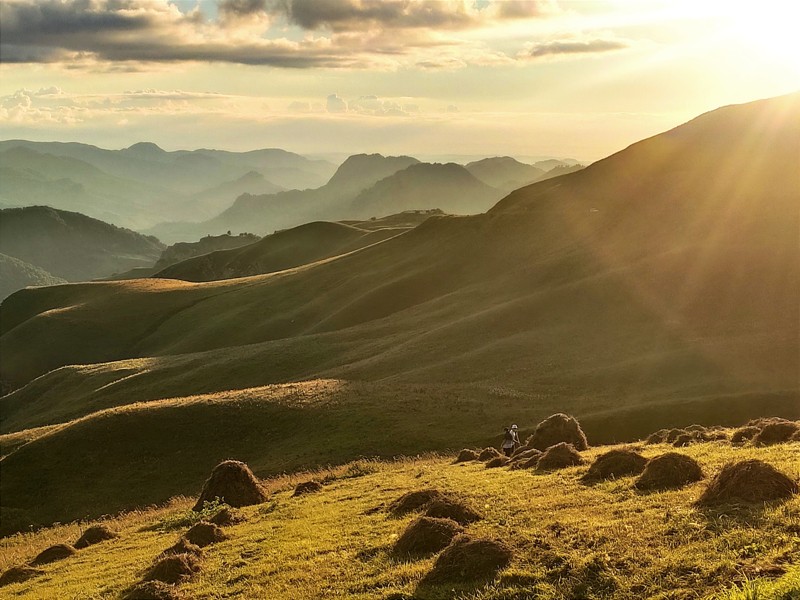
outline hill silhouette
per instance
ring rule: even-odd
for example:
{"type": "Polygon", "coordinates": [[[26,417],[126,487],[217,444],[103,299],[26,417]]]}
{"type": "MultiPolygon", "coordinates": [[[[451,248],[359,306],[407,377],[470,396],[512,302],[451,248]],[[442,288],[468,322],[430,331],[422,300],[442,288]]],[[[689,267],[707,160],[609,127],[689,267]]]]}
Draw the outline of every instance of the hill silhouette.
{"type": "MultiPolygon", "coordinates": [[[[118,491],[108,506],[145,501],[123,490],[116,472],[144,452],[144,435],[158,424],[193,423],[192,439],[204,440],[207,456],[224,459],[231,440],[254,439],[239,423],[280,423],[252,452],[268,472],[385,450],[403,453],[406,442],[428,450],[447,442],[431,432],[466,427],[475,441],[493,433],[497,422],[566,410],[605,424],[608,437],[627,440],[642,423],[652,431],[680,420],[757,416],[769,404],[779,414],[798,410],[800,263],[797,259],[800,186],[795,169],[800,126],[800,93],[788,96],[715,110],[673,130],[638,143],[583,170],[518,189],[485,214],[466,217],[432,217],[413,230],[360,251],[279,273],[201,284],[159,280],[121,282],[26,290],[15,294],[0,306],[2,378],[18,390],[0,401],[8,431],[75,421],[46,432],[3,460],[2,492],[10,507],[21,507],[42,485],[74,513],[87,501],[86,492],[72,490],[69,457],[88,443],[107,449],[92,468],[92,479],[118,491]],[[319,378],[335,381],[331,396],[309,391],[288,404],[261,390],[236,392],[245,388],[319,378]],[[337,434],[277,459],[268,458],[295,441],[300,422],[337,434]],[[246,398],[246,415],[225,412],[246,398]],[[55,451],[64,459],[47,468],[55,451]]],[[[175,444],[147,450],[148,459],[165,465],[177,491],[186,461],[175,444]]]]}
{"type": "Polygon", "coordinates": [[[5,254],[0,254],[0,301],[16,291],[29,286],[42,286],[66,283],[66,280],[55,276],[40,268],[5,254]]]}
{"type": "Polygon", "coordinates": [[[289,269],[353,251],[403,233],[406,228],[384,228],[371,231],[340,223],[326,222],[314,222],[270,235],[259,241],[239,248],[217,251],[176,263],[155,273],[152,277],[193,281],[209,281],[269,273],[289,269]]]}
{"type": "Polygon", "coordinates": [[[150,266],[158,258],[163,246],[158,240],[77,213],[58,210],[43,206],[0,210],[0,252],[4,253],[41,268],[55,276],[70,281],[84,281],[107,276],[115,272],[138,266],[150,266]]]}
{"type": "Polygon", "coordinates": [[[489,185],[507,192],[532,183],[544,175],[547,170],[522,163],[511,157],[493,157],[468,163],[465,168],[478,179],[489,185]]]}

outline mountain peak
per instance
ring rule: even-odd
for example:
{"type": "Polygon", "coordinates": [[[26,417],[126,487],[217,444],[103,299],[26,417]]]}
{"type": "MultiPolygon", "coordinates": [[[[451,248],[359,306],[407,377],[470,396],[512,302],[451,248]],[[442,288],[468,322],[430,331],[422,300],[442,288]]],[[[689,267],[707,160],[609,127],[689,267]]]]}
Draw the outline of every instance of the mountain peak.
{"type": "Polygon", "coordinates": [[[141,155],[147,155],[162,154],[166,152],[156,144],[151,142],[139,142],[130,146],[123,151],[133,153],[141,155]]]}

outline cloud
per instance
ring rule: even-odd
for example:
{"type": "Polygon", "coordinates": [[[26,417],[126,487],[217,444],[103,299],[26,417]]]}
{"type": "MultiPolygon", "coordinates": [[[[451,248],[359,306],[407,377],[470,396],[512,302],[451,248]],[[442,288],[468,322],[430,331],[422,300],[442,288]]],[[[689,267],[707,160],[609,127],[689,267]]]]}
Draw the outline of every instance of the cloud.
{"type": "Polygon", "coordinates": [[[625,40],[596,38],[587,40],[569,39],[529,43],[517,57],[522,58],[537,58],[551,56],[587,54],[600,53],[625,49],[631,46],[631,43],[625,40]]]}
{"type": "Polygon", "coordinates": [[[336,94],[332,94],[327,97],[326,109],[328,113],[340,113],[347,112],[347,103],[336,94]]]}
{"type": "Polygon", "coordinates": [[[513,60],[508,56],[470,38],[470,31],[502,26],[509,19],[542,18],[554,4],[554,0],[495,2],[483,4],[470,0],[219,0],[214,19],[202,12],[203,3],[186,13],[166,0],[3,0],[0,4],[0,63],[58,63],[66,68],[135,71],[138,64],[204,62],[220,62],[288,68],[359,68],[363,69],[452,68],[513,60]]]}

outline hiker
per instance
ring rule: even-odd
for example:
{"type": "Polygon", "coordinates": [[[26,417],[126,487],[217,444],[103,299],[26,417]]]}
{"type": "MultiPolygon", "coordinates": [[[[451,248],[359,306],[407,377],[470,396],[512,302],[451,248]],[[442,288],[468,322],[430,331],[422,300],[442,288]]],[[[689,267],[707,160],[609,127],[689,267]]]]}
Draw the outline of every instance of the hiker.
{"type": "Polygon", "coordinates": [[[518,449],[520,447],[521,443],[519,437],[518,430],[518,426],[514,423],[511,427],[511,432],[513,436],[514,444],[514,450],[518,449]]]}
{"type": "Polygon", "coordinates": [[[508,457],[512,455],[515,448],[514,435],[509,427],[504,427],[504,435],[501,447],[504,454],[508,457]]]}

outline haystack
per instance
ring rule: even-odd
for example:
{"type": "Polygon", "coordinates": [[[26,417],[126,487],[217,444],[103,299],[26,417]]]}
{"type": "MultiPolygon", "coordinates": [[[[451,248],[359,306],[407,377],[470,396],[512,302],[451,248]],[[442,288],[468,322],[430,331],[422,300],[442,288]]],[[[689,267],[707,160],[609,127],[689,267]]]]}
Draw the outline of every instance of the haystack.
{"type": "Polygon", "coordinates": [[[673,428],[668,430],[664,438],[664,442],[672,444],[680,435],[687,433],[684,429],[680,428],[673,428]]]}
{"type": "Polygon", "coordinates": [[[541,451],[534,449],[528,449],[524,451],[513,455],[512,454],[511,462],[521,462],[529,459],[533,457],[539,457],[542,453],[541,451]]]}
{"type": "Polygon", "coordinates": [[[405,493],[389,504],[388,511],[395,516],[401,516],[419,510],[429,502],[434,499],[446,499],[448,495],[436,489],[424,489],[405,493]]]}
{"type": "Polygon", "coordinates": [[[504,466],[510,462],[509,458],[505,456],[500,456],[492,459],[486,463],[485,468],[496,468],[504,466]]]}
{"type": "Polygon", "coordinates": [[[292,497],[296,497],[304,495],[321,491],[323,488],[322,484],[316,481],[310,480],[311,481],[302,482],[298,484],[295,488],[292,497]]]}
{"type": "Polygon", "coordinates": [[[204,521],[200,521],[191,527],[184,535],[189,542],[202,548],[211,544],[223,541],[228,537],[221,528],[215,524],[204,521]]]}
{"type": "Polygon", "coordinates": [[[184,554],[170,555],[158,560],[144,576],[144,581],[160,581],[169,584],[175,584],[187,579],[200,570],[199,559],[193,554],[186,553],[184,554]]]}
{"type": "Polygon", "coordinates": [[[74,548],[78,549],[82,549],[95,544],[118,537],[118,534],[106,526],[100,525],[96,525],[88,528],[79,538],[74,545],[74,548]]]}
{"type": "Polygon", "coordinates": [[[21,583],[44,573],[45,571],[26,566],[15,566],[4,572],[0,577],[0,587],[16,583],[21,583]]]}
{"type": "Polygon", "coordinates": [[[701,506],[708,506],[735,502],[758,503],[785,500],[798,493],[798,484],[789,477],[776,469],[771,465],[760,460],[751,459],[725,465],[721,471],[715,476],[697,502],[701,506]]]}
{"type": "Polygon", "coordinates": [[[122,596],[122,600],[179,600],[185,597],[174,586],[158,581],[145,581],[137,584],[127,590],[122,596]]]}
{"type": "Polygon", "coordinates": [[[579,451],[585,450],[589,447],[586,437],[577,420],[570,416],[562,413],[558,413],[551,416],[538,424],[533,434],[526,442],[527,446],[543,451],[550,447],[563,442],[570,444],[579,451]]]}
{"type": "Polygon", "coordinates": [[[677,488],[682,487],[690,483],[703,479],[703,473],[699,464],[691,457],[679,453],[671,452],[659,456],[648,461],[644,470],[634,484],[638,490],[657,490],[677,488]]]}
{"type": "Polygon", "coordinates": [[[503,455],[497,449],[493,447],[487,447],[482,450],[477,458],[481,461],[487,461],[492,459],[503,455]]]}
{"type": "Polygon", "coordinates": [[[503,543],[489,539],[472,538],[466,535],[459,535],[452,542],[438,557],[432,569],[423,579],[423,583],[457,582],[492,579],[496,574],[510,563],[513,555],[512,550],[503,543]]]}
{"type": "Polygon", "coordinates": [[[522,445],[518,447],[512,452],[511,459],[512,457],[512,459],[524,453],[535,449],[527,445],[522,445]]]}
{"type": "Polygon", "coordinates": [[[470,449],[462,449],[459,453],[454,463],[460,463],[465,462],[474,461],[479,459],[479,454],[477,451],[470,449]]]}
{"type": "Polygon", "coordinates": [[[422,516],[411,523],[396,542],[392,552],[398,556],[431,554],[439,551],[448,546],[455,536],[463,532],[463,528],[457,523],[450,519],[434,518],[422,516]]]}
{"type": "Polygon", "coordinates": [[[264,503],[267,497],[258,480],[247,465],[243,462],[232,460],[226,460],[215,467],[203,486],[201,493],[193,510],[198,511],[202,509],[205,502],[211,502],[217,499],[233,507],[238,507],[264,503]]]}
{"type": "Polygon", "coordinates": [[[57,544],[46,549],[39,554],[29,563],[34,566],[46,564],[65,559],[75,554],[76,550],[71,546],[67,544],[57,544]]]}
{"type": "Polygon", "coordinates": [[[200,546],[190,542],[185,537],[181,537],[177,543],[163,551],[157,558],[161,558],[172,555],[187,554],[192,554],[199,557],[202,556],[203,552],[200,546]]]}
{"type": "Polygon", "coordinates": [[[539,459],[543,453],[537,450],[531,450],[527,452],[517,460],[513,460],[509,467],[513,470],[535,468],[539,459]]]}
{"type": "Polygon", "coordinates": [[[582,464],[584,462],[580,455],[572,445],[567,443],[562,442],[549,447],[545,451],[538,459],[536,465],[536,469],[542,471],[559,469],[582,464]]]}
{"type": "Polygon", "coordinates": [[[231,508],[227,507],[223,508],[212,517],[209,520],[209,522],[222,527],[234,525],[245,521],[246,517],[241,512],[231,508]]]}
{"type": "Polygon", "coordinates": [[[796,442],[800,442],[800,430],[797,430],[792,436],[789,441],[796,442]]]}
{"type": "Polygon", "coordinates": [[[661,443],[665,442],[669,430],[665,429],[661,429],[647,436],[645,443],[648,444],[654,444],[661,443]]]}
{"type": "Polygon", "coordinates": [[[586,482],[598,481],[613,478],[640,474],[644,469],[648,460],[640,454],[632,450],[624,449],[615,449],[598,456],[582,479],[586,482]]]}
{"type": "Polygon", "coordinates": [[[461,525],[466,525],[472,522],[482,519],[481,515],[465,503],[454,498],[448,497],[432,498],[424,507],[424,515],[429,517],[447,519],[451,519],[461,525]]]}
{"type": "Polygon", "coordinates": [[[742,445],[751,440],[762,430],[757,426],[746,426],[736,430],[731,437],[731,445],[742,445]]]}
{"type": "Polygon", "coordinates": [[[702,437],[696,432],[687,432],[679,435],[672,443],[673,447],[684,447],[694,443],[704,441],[702,437]]]}
{"type": "Polygon", "coordinates": [[[794,434],[800,430],[800,424],[792,421],[783,421],[770,423],[764,426],[761,430],[753,439],[753,443],[757,445],[770,445],[788,442],[794,434]]]}

